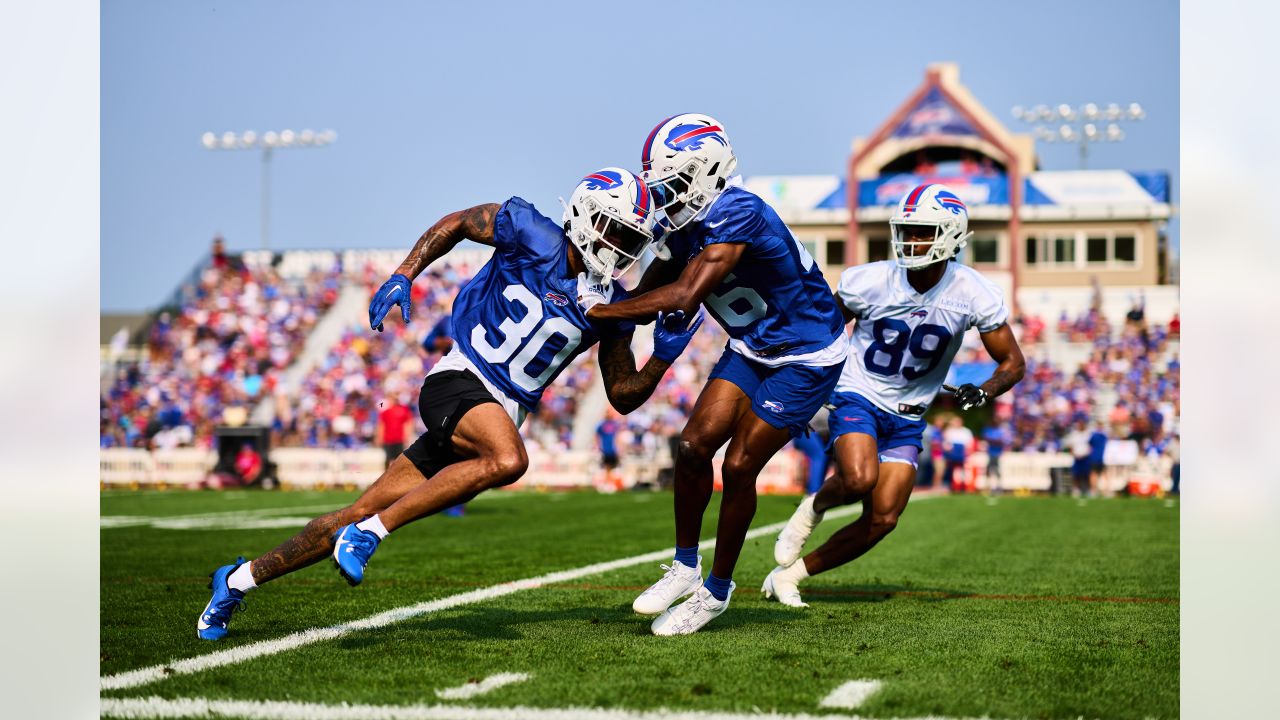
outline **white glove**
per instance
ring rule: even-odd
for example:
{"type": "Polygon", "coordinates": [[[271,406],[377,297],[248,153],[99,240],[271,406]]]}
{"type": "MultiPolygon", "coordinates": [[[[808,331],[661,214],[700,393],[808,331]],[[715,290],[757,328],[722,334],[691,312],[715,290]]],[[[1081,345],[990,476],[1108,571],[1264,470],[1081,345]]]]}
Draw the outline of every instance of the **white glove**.
{"type": "Polygon", "coordinates": [[[579,274],[577,278],[577,301],[585,313],[598,304],[605,304],[609,302],[610,288],[606,280],[603,276],[589,275],[585,272],[579,274]]]}

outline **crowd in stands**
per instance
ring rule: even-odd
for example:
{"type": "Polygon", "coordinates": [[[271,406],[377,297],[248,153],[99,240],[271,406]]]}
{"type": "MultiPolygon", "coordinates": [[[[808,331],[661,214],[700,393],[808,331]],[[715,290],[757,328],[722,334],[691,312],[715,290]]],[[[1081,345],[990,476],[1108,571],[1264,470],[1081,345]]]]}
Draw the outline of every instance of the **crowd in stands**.
{"type": "MultiPolygon", "coordinates": [[[[1064,452],[1089,459],[1080,461],[1080,467],[1101,465],[1107,441],[1131,440],[1137,443],[1140,453],[1149,457],[1168,457],[1177,465],[1180,406],[1180,362],[1176,347],[1181,325],[1177,315],[1167,324],[1148,323],[1140,298],[1116,328],[1102,312],[1096,299],[1092,307],[1073,318],[1064,311],[1051,331],[1041,317],[1024,315],[1015,321],[1015,331],[1027,360],[1026,376],[1010,393],[996,400],[991,423],[976,437],[961,437],[956,430],[941,427],[948,419],[942,418],[925,436],[935,463],[950,469],[978,448],[996,457],[1008,451],[1064,452]],[[1064,342],[1088,345],[1087,358],[1075,367],[1062,367],[1050,361],[1040,347],[1052,331],[1064,342]]],[[[968,336],[957,362],[993,364],[976,337],[968,336]]]]}
{"type": "Polygon", "coordinates": [[[209,263],[192,282],[183,287],[177,309],[161,312],[150,326],[141,360],[118,366],[100,397],[100,443],[102,447],[171,448],[181,446],[211,447],[214,426],[223,422],[227,412],[247,414],[259,400],[271,394],[283,370],[293,362],[318,319],[337,298],[341,283],[337,273],[316,271],[296,281],[285,281],[271,268],[247,268],[223,251],[221,241],[216,239],[209,263]]]}
{"type": "MultiPolygon", "coordinates": [[[[458,288],[480,268],[461,263],[438,262],[413,284],[413,324],[389,318],[382,333],[371,332],[359,322],[345,329],[323,357],[289,388],[281,384],[282,373],[298,356],[310,331],[338,296],[344,283],[356,282],[369,296],[386,274],[376,267],[316,269],[298,280],[284,280],[272,267],[245,267],[215,244],[209,265],[183,290],[179,308],[160,313],[150,328],[142,360],[120,366],[101,396],[101,443],[103,447],[212,447],[214,427],[238,411],[243,418],[264,398],[274,405],[273,446],[352,448],[378,446],[382,433],[378,418],[389,405],[409,407],[413,433],[422,431],[415,407],[422,379],[449,348],[449,312],[458,288]]],[[[1051,327],[1041,316],[1021,315],[1013,323],[1028,363],[1024,380],[994,404],[990,426],[966,437],[944,417],[926,437],[926,451],[949,466],[962,461],[953,446],[963,443],[967,450],[1070,452],[1080,422],[1111,439],[1135,439],[1145,452],[1176,452],[1180,367],[1175,345],[1180,323],[1149,324],[1139,301],[1115,327],[1097,304],[1075,317],[1063,313],[1051,327]],[[1090,345],[1087,358],[1076,367],[1058,367],[1041,348],[1052,332],[1060,342],[1090,345]]],[[[673,444],[727,338],[715,322],[707,322],[668,372],[649,402],[611,425],[620,458],[650,458],[673,444]]],[[[599,381],[595,353],[582,354],[545,393],[539,411],[528,418],[521,430],[532,448],[569,449],[580,404],[599,381]]],[[[976,334],[970,333],[957,358],[957,365],[994,366],[976,334]]]]}

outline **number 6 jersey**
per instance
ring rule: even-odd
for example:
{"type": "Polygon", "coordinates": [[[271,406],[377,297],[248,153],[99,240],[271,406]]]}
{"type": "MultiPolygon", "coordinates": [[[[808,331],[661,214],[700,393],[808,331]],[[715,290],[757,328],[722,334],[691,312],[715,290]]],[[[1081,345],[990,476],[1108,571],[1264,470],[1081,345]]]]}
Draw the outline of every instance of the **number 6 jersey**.
{"type": "Polygon", "coordinates": [[[907,271],[888,260],[847,268],[841,275],[837,293],[841,302],[858,318],[849,343],[849,352],[836,391],[857,393],[887,412],[914,419],[923,414],[935,397],[962,342],[964,332],[973,326],[983,333],[995,330],[1008,321],[1003,290],[970,267],[948,261],[942,279],[932,288],[921,295],[908,282],[907,271]]]}
{"type": "MultiPolygon", "coordinates": [[[[462,287],[454,303],[452,336],[456,344],[487,380],[529,412],[535,410],[545,389],[573,359],[603,338],[622,337],[633,333],[633,323],[588,320],[577,302],[577,277],[567,277],[567,239],[558,225],[521,198],[513,197],[502,205],[495,219],[493,256],[470,281],[462,287]]],[[[615,301],[626,297],[626,291],[614,281],[610,297],[615,301]]]]}

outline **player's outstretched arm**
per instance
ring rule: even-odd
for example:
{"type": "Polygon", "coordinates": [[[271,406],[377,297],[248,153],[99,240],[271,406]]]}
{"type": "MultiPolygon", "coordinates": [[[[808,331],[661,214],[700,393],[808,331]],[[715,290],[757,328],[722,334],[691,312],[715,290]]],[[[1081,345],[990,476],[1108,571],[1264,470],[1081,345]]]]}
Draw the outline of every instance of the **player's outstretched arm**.
{"type": "Polygon", "coordinates": [[[703,321],[703,316],[700,312],[692,322],[687,322],[687,317],[679,313],[661,316],[655,325],[653,354],[641,369],[637,370],[631,346],[632,335],[601,340],[599,358],[607,396],[612,406],[623,415],[628,414],[649,399],[672,362],[682,353],[703,321]]]}
{"type": "Polygon", "coordinates": [[[397,271],[412,280],[434,261],[440,258],[465,238],[488,245],[493,246],[495,218],[501,206],[495,203],[488,203],[452,213],[443,217],[421,236],[397,271]]]}
{"type": "Polygon", "coordinates": [[[411,317],[411,289],[413,280],[430,264],[446,253],[465,238],[493,246],[494,222],[500,206],[496,204],[486,204],[449,214],[444,217],[423,234],[397,270],[374,294],[369,307],[369,320],[371,329],[381,332],[385,329],[383,320],[392,307],[400,305],[402,320],[407,326],[411,317]]]}
{"type": "Polygon", "coordinates": [[[995,397],[1009,390],[1023,378],[1025,371],[1025,360],[1012,330],[1007,323],[998,328],[980,335],[985,348],[992,358],[998,362],[997,367],[990,378],[979,387],[988,397],[995,397]]]}
{"type": "Polygon", "coordinates": [[[692,317],[699,306],[710,293],[733,269],[744,252],[746,245],[742,243],[717,243],[706,248],[687,265],[674,282],[616,303],[593,305],[586,314],[591,320],[628,320],[646,322],[654,319],[659,312],[683,311],[686,317],[692,317]]]}
{"type": "Polygon", "coordinates": [[[679,276],[682,266],[674,260],[665,260],[656,257],[648,266],[636,287],[630,293],[635,296],[647,293],[675,281],[679,276]]]}

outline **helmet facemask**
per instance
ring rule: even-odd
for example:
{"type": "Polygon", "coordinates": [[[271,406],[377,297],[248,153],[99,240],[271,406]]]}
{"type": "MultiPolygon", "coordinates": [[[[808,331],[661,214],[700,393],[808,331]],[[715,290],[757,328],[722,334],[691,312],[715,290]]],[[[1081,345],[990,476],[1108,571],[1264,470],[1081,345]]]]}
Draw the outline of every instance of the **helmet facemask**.
{"type": "Polygon", "coordinates": [[[654,200],[655,208],[663,211],[672,230],[678,230],[689,224],[698,213],[715,199],[725,186],[725,178],[731,174],[736,167],[736,158],[731,158],[726,168],[716,167],[720,164],[709,166],[707,158],[695,157],[680,168],[661,177],[654,177],[658,174],[650,170],[642,175],[654,200]],[[670,208],[680,206],[675,211],[670,208]]]}
{"type": "MultiPolygon", "coordinates": [[[[920,269],[941,261],[948,260],[958,253],[966,244],[972,232],[961,234],[962,230],[957,220],[945,220],[941,222],[891,220],[891,243],[897,265],[906,269],[920,269]],[[908,232],[904,228],[928,228],[932,230],[932,240],[916,240],[908,239],[908,232]],[[927,246],[927,250],[922,253],[918,252],[922,246],[927,246]]],[[[910,233],[911,237],[919,238],[922,233],[910,233]]]]}
{"type": "Polygon", "coordinates": [[[646,226],[624,220],[611,208],[601,206],[593,197],[584,197],[565,205],[566,231],[591,274],[616,280],[621,278],[643,254],[653,239],[652,230],[646,226]]]}

